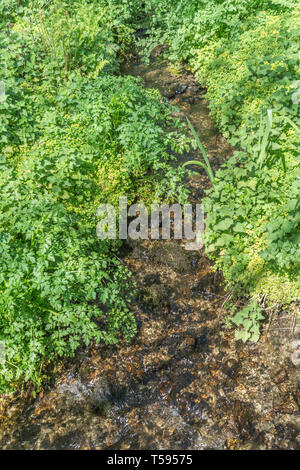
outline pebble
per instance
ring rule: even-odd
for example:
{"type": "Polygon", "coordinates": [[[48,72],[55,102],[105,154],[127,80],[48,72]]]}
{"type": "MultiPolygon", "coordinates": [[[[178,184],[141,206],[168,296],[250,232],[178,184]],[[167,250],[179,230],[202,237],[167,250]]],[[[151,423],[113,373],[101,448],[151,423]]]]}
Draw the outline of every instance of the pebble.
{"type": "Polygon", "coordinates": [[[275,376],[273,380],[275,384],[279,385],[287,380],[288,376],[285,370],[280,370],[275,376]]]}
{"type": "Polygon", "coordinates": [[[296,366],[296,367],[300,365],[300,339],[293,341],[290,346],[292,350],[296,350],[291,354],[291,360],[294,366],[296,366]]]}

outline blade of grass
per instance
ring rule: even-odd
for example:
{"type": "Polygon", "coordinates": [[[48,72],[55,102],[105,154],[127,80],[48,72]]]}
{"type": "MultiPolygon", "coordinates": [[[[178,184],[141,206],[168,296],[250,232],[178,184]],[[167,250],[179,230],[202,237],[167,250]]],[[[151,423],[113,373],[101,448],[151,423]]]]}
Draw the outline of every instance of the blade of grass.
{"type": "MultiPolygon", "coordinates": [[[[194,160],[192,164],[198,164],[203,167],[206,171],[209,177],[212,184],[213,186],[214,184],[214,177],[212,169],[205,149],[200,140],[195,130],[188,117],[187,116],[187,121],[193,135],[202,154],[206,164],[205,166],[202,162],[195,161],[194,160]]],[[[183,165],[185,166],[191,163],[192,162],[187,162],[183,165]]]]}
{"type": "Polygon", "coordinates": [[[204,165],[204,163],[197,160],[194,160],[186,162],[181,166],[186,167],[188,165],[198,165],[202,167],[206,170],[207,170],[207,167],[205,163],[204,165]]]}
{"type": "Polygon", "coordinates": [[[272,126],[272,110],[268,110],[267,115],[266,122],[266,126],[261,146],[261,149],[259,157],[258,162],[261,168],[264,161],[266,157],[267,149],[267,148],[269,144],[269,138],[272,126]]]}
{"type": "Polygon", "coordinates": [[[286,172],[287,169],[285,156],[282,154],[281,157],[282,164],[284,172],[286,172]]]}
{"type": "Polygon", "coordinates": [[[300,133],[300,129],[292,120],[287,117],[285,118],[288,123],[299,133],[300,133]]]}

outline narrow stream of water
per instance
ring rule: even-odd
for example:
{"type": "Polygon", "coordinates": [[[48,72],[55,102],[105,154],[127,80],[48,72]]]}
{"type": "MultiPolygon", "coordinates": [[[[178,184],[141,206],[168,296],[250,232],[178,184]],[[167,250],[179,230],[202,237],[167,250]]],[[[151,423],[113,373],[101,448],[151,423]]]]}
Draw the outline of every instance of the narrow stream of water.
{"type": "MultiPolygon", "coordinates": [[[[184,449],[190,450],[211,449],[300,449],[300,371],[292,364],[290,346],[292,339],[286,329],[289,321],[288,311],[279,312],[258,344],[242,345],[234,341],[232,332],[226,329],[222,310],[225,294],[220,284],[221,278],[211,270],[210,263],[202,252],[185,251],[185,245],[172,241],[129,242],[124,250],[123,261],[132,271],[139,288],[139,296],[133,306],[140,330],[133,343],[107,347],[102,345],[81,351],[53,386],[31,401],[13,403],[4,410],[0,434],[1,448],[8,449],[184,449]]],[[[213,167],[217,168],[234,151],[217,131],[210,117],[207,103],[203,97],[203,90],[190,73],[184,72],[179,76],[173,74],[164,62],[156,60],[148,67],[135,58],[123,67],[123,73],[141,77],[146,86],[159,89],[164,99],[178,106],[182,117],[189,116],[208,152],[213,167]]],[[[209,182],[204,173],[188,181],[191,192],[191,201],[200,201],[209,182]]],[[[198,157],[187,153],[182,160],[198,157]]]]}

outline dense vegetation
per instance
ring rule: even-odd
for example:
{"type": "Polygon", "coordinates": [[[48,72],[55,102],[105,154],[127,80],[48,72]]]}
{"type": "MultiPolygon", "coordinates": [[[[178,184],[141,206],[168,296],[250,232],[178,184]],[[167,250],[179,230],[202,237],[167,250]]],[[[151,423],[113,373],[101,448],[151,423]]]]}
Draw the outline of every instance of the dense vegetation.
{"type": "Polygon", "coordinates": [[[300,3],[294,0],[56,0],[2,0],[0,7],[0,120],[0,341],[5,343],[6,357],[0,363],[0,391],[5,392],[14,388],[17,383],[30,380],[41,384],[45,364],[57,357],[73,355],[80,344],[93,340],[114,343],[122,336],[128,339],[137,331],[129,306],[132,290],[130,274],[118,260],[119,241],[101,241],[96,238],[96,209],[101,203],[110,202],[117,206],[119,195],[129,195],[129,203],[138,200],[165,200],[183,202],[186,193],[180,182],[184,170],[169,165],[170,151],[182,152],[188,143],[181,124],[172,118],[172,109],[163,103],[158,93],[144,89],[138,79],[120,76],[119,65],[133,40],[135,30],[143,25],[145,13],[149,35],[141,44],[147,57],[156,44],[169,44],[165,54],[170,62],[189,67],[206,89],[212,115],[222,132],[239,150],[214,176],[214,186],[206,197],[207,217],[207,251],[224,273],[227,284],[238,284],[254,301],[235,320],[239,326],[251,319],[246,337],[258,339],[257,323],[262,319],[256,301],[262,293],[267,294],[269,302],[280,300],[286,302],[299,298],[300,237],[299,102],[296,96],[300,69],[300,3]]]}
{"type": "Polygon", "coordinates": [[[135,321],[128,307],[131,291],[130,274],[117,259],[119,241],[99,241],[96,236],[96,211],[99,204],[109,202],[117,204],[119,195],[128,195],[129,199],[172,199],[185,192],[177,185],[180,175],[168,165],[167,147],[181,152],[187,140],[182,133],[167,132],[174,127],[170,109],[162,104],[159,95],[142,87],[137,79],[119,76],[119,65],[124,49],[130,42],[137,11],[134,2],[107,0],[54,0],[50,2],[5,0],[0,5],[0,22],[1,60],[0,79],[5,85],[5,96],[0,105],[1,126],[0,131],[1,170],[0,177],[0,340],[5,343],[6,357],[1,363],[0,390],[8,390],[18,382],[31,379],[38,384],[42,378],[42,364],[58,356],[71,356],[82,342],[88,343],[93,339],[110,343],[116,342],[119,336],[130,338],[136,331],[135,321]]]}
{"type": "Polygon", "coordinates": [[[299,95],[300,81],[300,0],[147,0],[146,7],[151,16],[151,35],[143,43],[146,54],[157,44],[166,43],[169,47],[165,55],[174,64],[183,64],[194,72],[200,83],[207,87],[207,95],[212,115],[222,132],[238,150],[233,157],[215,176],[215,184],[206,201],[207,213],[206,251],[216,260],[216,267],[222,269],[228,284],[239,284],[244,291],[257,298],[263,293],[268,295],[269,302],[277,301],[286,302],[299,299],[300,289],[300,179],[299,156],[300,132],[299,95]]]}

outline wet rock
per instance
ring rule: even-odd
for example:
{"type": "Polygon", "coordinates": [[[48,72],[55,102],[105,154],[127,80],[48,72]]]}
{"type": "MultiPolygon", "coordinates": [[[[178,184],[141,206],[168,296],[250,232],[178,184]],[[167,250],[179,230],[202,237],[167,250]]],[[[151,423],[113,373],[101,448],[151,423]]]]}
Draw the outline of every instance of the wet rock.
{"type": "Polygon", "coordinates": [[[48,438],[47,441],[43,443],[43,448],[45,449],[66,450],[79,449],[82,438],[82,433],[78,430],[74,430],[62,435],[56,436],[51,445],[50,444],[48,438]]]}
{"type": "Polygon", "coordinates": [[[238,447],[242,450],[266,450],[266,449],[265,445],[258,442],[249,441],[247,442],[241,441],[240,446],[235,446],[238,447]]]}
{"type": "Polygon", "coordinates": [[[186,96],[183,98],[183,102],[186,102],[192,105],[193,104],[195,103],[195,97],[193,96],[186,96]]]}
{"type": "Polygon", "coordinates": [[[190,258],[187,252],[181,246],[176,243],[172,242],[167,242],[154,245],[151,250],[150,255],[150,259],[155,263],[160,264],[171,267],[176,271],[183,274],[188,273],[193,269],[190,258]]]}
{"type": "Polygon", "coordinates": [[[197,253],[192,253],[190,257],[191,264],[193,268],[193,269],[197,269],[198,266],[200,261],[200,255],[197,253]]]}
{"type": "Polygon", "coordinates": [[[176,89],[175,94],[177,95],[182,94],[186,92],[188,88],[188,85],[184,83],[181,83],[176,89]]]}
{"type": "Polygon", "coordinates": [[[175,97],[176,92],[176,88],[177,88],[176,84],[170,86],[166,89],[163,91],[163,95],[168,101],[175,97]]]}
{"type": "Polygon", "coordinates": [[[195,346],[196,351],[201,352],[207,352],[208,350],[209,340],[208,336],[209,334],[209,330],[207,327],[203,327],[200,332],[200,334],[196,337],[195,346]]]}
{"type": "Polygon", "coordinates": [[[171,394],[173,401],[177,396],[177,394],[194,382],[196,378],[196,376],[189,372],[182,372],[175,376],[175,383],[172,389],[171,394]]]}
{"type": "Polygon", "coordinates": [[[222,368],[222,372],[228,377],[232,379],[236,377],[239,369],[239,364],[237,361],[229,360],[222,368]]]}
{"type": "Polygon", "coordinates": [[[253,406],[249,403],[247,403],[236,400],[234,403],[233,413],[233,417],[236,428],[239,435],[243,438],[249,437],[253,434],[254,428],[253,418],[255,417],[253,406]]]}
{"type": "Polygon", "coordinates": [[[180,349],[183,350],[189,349],[191,350],[195,349],[197,342],[197,338],[194,336],[187,336],[182,342],[180,345],[180,349]]]}
{"type": "Polygon", "coordinates": [[[203,420],[207,420],[207,415],[211,408],[208,402],[195,394],[189,392],[184,394],[176,399],[176,407],[178,407],[180,414],[184,418],[185,422],[191,425],[194,425],[198,423],[203,423],[203,420]]]}
{"type": "Polygon", "coordinates": [[[291,355],[291,362],[292,362],[294,366],[300,366],[300,339],[296,339],[291,343],[290,347],[293,352],[291,355]]]}
{"type": "Polygon", "coordinates": [[[67,380],[58,386],[58,392],[60,396],[64,399],[68,401],[70,406],[78,401],[82,401],[88,392],[86,385],[83,383],[79,377],[67,377],[67,380]]]}
{"type": "Polygon", "coordinates": [[[169,311],[171,315],[175,317],[179,317],[182,313],[181,309],[179,307],[176,303],[170,302],[170,307],[169,311]]]}
{"type": "Polygon", "coordinates": [[[281,370],[277,372],[273,379],[273,382],[278,385],[283,383],[284,382],[288,379],[288,376],[286,370],[281,370]]]}
{"type": "Polygon", "coordinates": [[[201,277],[201,279],[196,283],[191,286],[191,290],[194,295],[204,296],[209,298],[211,295],[217,293],[219,290],[219,282],[217,278],[216,273],[209,272],[201,277]]]}
{"type": "Polygon", "coordinates": [[[153,273],[155,274],[149,274],[144,277],[144,284],[147,286],[149,286],[153,284],[161,284],[161,279],[159,274],[157,273],[153,273]]]}
{"type": "MultiPolygon", "coordinates": [[[[299,412],[300,410],[300,381],[296,386],[294,390],[292,391],[292,395],[295,402],[297,406],[299,412]]],[[[299,427],[300,425],[300,416],[299,418],[299,427]]]]}
{"type": "Polygon", "coordinates": [[[147,304],[152,307],[165,306],[169,305],[171,290],[168,286],[161,284],[154,284],[146,288],[140,290],[139,295],[139,299],[145,304],[147,304]]]}
{"type": "Polygon", "coordinates": [[[79,372],[80,376],[83,381],[88,380],[90,376],[93,371],[93,369],[89,363],[88,362],[84,362],[80,367],[79,372]]]}
{"type": "Polygon", "coordinates": [[[193,94],[197,92],[198,88],[195,84],[191,84],[193,85],[189,85],[187,89],[187,93],[192,93],[190,94],[194,93],[193,94]]]}
{"type": "Polygon", "coordinates": [[[112,405],[113,399],[110,386],[105,378],[102,378],[97,384],[90,393],[89,396],[88,401],[92,409],[95,413],[100,415],[104,417],[112,405]]]}
{"type": "Polygon", "coordinates": [[[39,433],[41,428],[41,426],[37,424],[30,424],[26,426],[25,426],[20,430],[16,431],[16,432],[14,437],[18,439],[20,441],[31,441],[35,439],[39,433]]]}
{"type": "Polygon", "coordinates": [[[292,414],[297,410],[297,406],[293,399],[288,395],[284,396],[285,395],[281,395],[275,398],[274,401],[274,411],[283,414],[292,414]]]}

